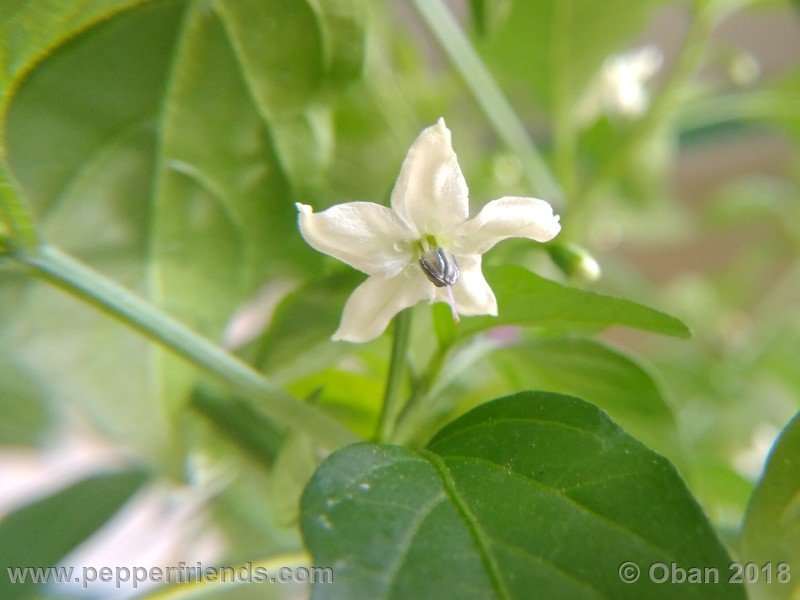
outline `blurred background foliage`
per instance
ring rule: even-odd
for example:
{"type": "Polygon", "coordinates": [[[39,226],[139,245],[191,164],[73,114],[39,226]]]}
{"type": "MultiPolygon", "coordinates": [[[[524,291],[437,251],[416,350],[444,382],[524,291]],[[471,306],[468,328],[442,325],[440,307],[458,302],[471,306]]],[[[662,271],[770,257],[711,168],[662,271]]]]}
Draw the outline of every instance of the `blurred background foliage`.
{"type": "MultiPolygon", "coordinates": [[[[0,7],[0,105],[5,163],[38,218],[41,234],[207,336],[230,347],[290,392],[328,410],[365,437],[373,432],[386,375],[387,338],[362,346],[330,343],[344,301],[360,276],[306,247],[295,228],[295,200],[323,207],[346,200],[386,201],[406,149],[421,128],[445,116],[470,188],[472,210],[501,195],[538,195],[555,204],[565,229],[553,247],[508,241],[487,255],[487,264],[519,263],[551,278],[642,302],[682,318],[694,333],[688,342],[613,329],[596,340],[555,331],[512,332],[485,348],[465,346],[437,393],[461,411],[507,392],[533,388],[571,393],[601,406],[638,438],[673,460],[715,525],[733,541],[770,446],[800,405],[800,153],[800,19],[795,3],[776,1],[476,0],[450,3],[352,0],[116,0],[72,2],[6,0],[0,7]],[[555,178],[543,180],[541,165],[548,165],[555,178]],[[457,369],[458,359],[482,367],[457,369]]],[[[298,550],[297,499],[318,458],[314,445],[248,413],[226,389],[203,380],[195,369],[100,313],[0,262],[0,419],[2,514],[82,480],[79,492],[94,498],[112,484],[115,491],[98,511],[107,515],[138,489],[125,511],[150,514],[150,536],[169,526],[161,558],[231,562],[298,550]],[[131,471],[120,483],[92,474],[110,469],[131,471]]],[[[420,306],[413,337],[418,369],[432,361],[426,342],[437,319],[420,306]]],[[[93,531],[79,523],[60,532],[58,561],[93,531]]]]}

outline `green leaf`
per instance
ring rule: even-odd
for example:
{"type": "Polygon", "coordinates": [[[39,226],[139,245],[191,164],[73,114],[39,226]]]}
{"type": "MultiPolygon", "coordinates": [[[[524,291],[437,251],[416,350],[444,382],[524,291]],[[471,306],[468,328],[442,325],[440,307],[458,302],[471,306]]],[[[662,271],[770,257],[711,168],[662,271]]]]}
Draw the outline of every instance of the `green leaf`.
{"type": "Polygon", "coordinates": [[[275,462],[285,437],[285,431],[257,410],[249,403],[238,398],[223,397],[204,387],[199,387],[192,393],[191,406],[209,420],[211,424],[263,465],[269,467],[275,462]]]}
{"type": "Polygon", "coordinates": [[[44,392],[36,380],[16,365],[14,359],[5,351],[0,354],[0,380],[2,384],[0,391],[0,445],[33,445],[40,440],[50,421],[44,398],[44,392]]]}
{"type": "Polygon", "coordinates": [[[492,355],[492,360],[514,390],[533,389],[563,393],[582,398],[600,407],[629,432],[649,447],[674,458],[679,457],[676,425],[672,411],[665,400],[661,389],[648,371],[624,354],[596,341],[576,338],[548,338],[523,341],[517,345],[501,349],[492,355]]]}
{"type": "Polygon", "coordinates": [[[255,363],[268,374],[283,380],[292,378],[280,372],[295,361],[306,372],[310,369],[323,368],[331,362],[326,355],[320,364],[311,364],[312,359],[303,355],[312,354],[315,347],[324,344],[328,352],[342,352],[343,345],[330,345],[330,339],[339,323],[345,301],[363,277],[352,270],[343,270],[333,275],[317,279],[288,294],[277,306],[269,327],[257,343],[255,363]]]}
{"type": "Polygon", "coordinates": [[[477,31],[480,35],[484,36],[493,34],[503,23],[508,16],[513,4],[513,0],[470,0],[470,6],[477,31]]]}
{"type": "Polygon", "coordinates": [[[325,71],[322,34],[319,23],[311,6],[304,0],[274,0],[268,2],[217,0],[213,4],[220,15],[240,64],[247,85],[263,115],[268,118],[284,113],[294,113],[311,102],[318,91],[325,71]]]}
{"type": "Polygon", "coordinates": [[[280,525],[288,527],[296,527],[299,517],[301,496],[306,485],[318,466],[321,457],[318,449],[310,438],[296,433],[290,433],[285,439],[277,460],[270,474],[269,503],[273,519],[280,525]]]}
{"type": "Polygon", "coordinates": [[[800,571],[800,413],[785,428],[776,442],[769,456],[764,473],[751,498],[745,518],[740,547],[743,562],[752,561],[761,566],[769,562],[773,569],[771,583],[767,583],[764,572],[759,572],[756,584],[749,587],[749,593],[752,598],[794,598],[800,590],[798,575],[800,571]],[[788,563],[792,581],[780,584],[776,571],[780,563],[788,563]]]}
{"type": "Polygon", "coordinates": [[[521,267],[510,265],[485,268],[485,275],[497,298],[499,316],[466,318],[456,329],[456,335],[461,337],[494,327],[504,325],[534,326],[551,331],[582,331],[597,332],[612,326],[618,325],[685,338],[691,336],[688,328],[678,319],[631,301],[566,286],[543,278],[521,267]]]}
{"type": "Polygon", "coordinates": [[[374,434],[380,402],[386,385],[384,374],[359,373],[333,368],[326,368],[293,383],[287,389],[297,397],[313,397],[316,404],[330,413],[365,440],[374,434]]]}
{"type": "Polygon", "coordinates": [[[679,591],[688,598],[744,598],[743,588],[726,584],[729,556],[671,464],[630,437],[597,408],[573,397],[541,392],[526,392],[482,405],[442,429],[421,452],[388,445],[357,444],[338,451],[326,460],[308,485],[302,501],[302,529],[316,565],[331,565],[337,575],[333,585],[314,587],[316,598],[530,598],[532,593],[543,598],[672,598],[676,587],[649,583],[646,569],[653,563],[719,568],[721,584],[683,585],[679,591]],[[618,570],[627,560],[636,563],[643,571],[637,583],[622,583],[618,570]]]}
{"type": "MultiPolygon", "coordinates": [[[[162,0],[84,21],[73,39],[54,38],[47,58],[26,59],[30,72],[14,91],[8,111],[7,150],[12,172],[44,221],[43,236],[76,254],[102,272],[145,295],[153,303],[207,337],[218,340],[235,308],[273,275],[305,270],[319,263],[320,257],[304,243],[296,228],[296,213],[290,180],[305,170],[320,178],[331,143],[326,105],[333,97],[317,94],[344,83],[344,70],[352,76],[353,48],[333,40],[357,13],[358,0],[314,4],[294,2],[162,0]]],[[[8,335],[20,358],[46,380],[56,381],[53,400],[76,403],[107,431],[153,459],[153,463],[178,472],[180,464],[169,465],[164,456],[175,457],[179,416],[185,407],[196,376],[193,369],[74,302],[37,287],[8,325],[8,335]],[[48,335],[30,337],[34,326],[48,335]]],[[[43,14],[27,11],[28,30],[49,22],[43,14]]]]}
{"type": "Polygon", "coordinates": [[[7,600],[29,597],[35,585],[31,583],[11,583],[5,567],[49,567],[54,565],[102,526],[136,491],[146,479],[145,475],[137,470],[90,477],[39,501],[13,512],[0,523],[0,564],[3,568],[0,578],[0,596],[7,600]]]}
{"type": "Polygon", "coordinates": [[[8,0],[0,4],[0,39],[7,40],[7,44],[0,45],[0,133],[5,123],[5,110],[15,88],[33,65],[44,58],[50,51],[71,37],[104,19],[141,3],[146,0],[77,0],[67,3],[56,0],[39,0],[35,3],[22,0],[8,0]]]}
{"type": "Polygon", "coordinates": [[[326,86],[331,89],[348,85],[361,76],[364,64],[366,47],[365,41],[367,20],[367,6],[364,0],[307,0],[315,11],[321,23],[326,74],[326,86]]]}

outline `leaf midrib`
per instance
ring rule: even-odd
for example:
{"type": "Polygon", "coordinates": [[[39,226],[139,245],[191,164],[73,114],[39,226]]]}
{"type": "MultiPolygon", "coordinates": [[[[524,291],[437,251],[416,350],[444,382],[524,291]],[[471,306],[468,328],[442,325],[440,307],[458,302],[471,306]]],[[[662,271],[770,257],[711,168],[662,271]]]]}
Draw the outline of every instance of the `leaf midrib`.
{"type": "Polygon", "coordinates": [[[475,463],[484,465],[501,474],[522,479],[528,484],[562,500],[569,505],[592,518],[600,521],[622,532],[628,537],[645,545],[652,550],[664,555],[668,560],[677,564],[679,561],[666,549],[643,537],[624,524],[614,520],[604,514],[600,513],[568,496],[558,489],[518,471],[508,470],[489,460],[471,456],[449,454],[444,458],[451,459],[459,459],[466,463],[475,463]]]}
{"type": "Polygon", "coordinates": [[[461,516],[476,545],[480,559],[484,565],[487,575],[495,591],[497,598],[504,600],[512,598],[502,577],[499,566],[490,548],[490,539],[467,504],[461,496],[449,470],[443,459],[438,455],[426,450],[419,451],[435,468],[441,480],[445,492],[453,505],[461,516]]]}

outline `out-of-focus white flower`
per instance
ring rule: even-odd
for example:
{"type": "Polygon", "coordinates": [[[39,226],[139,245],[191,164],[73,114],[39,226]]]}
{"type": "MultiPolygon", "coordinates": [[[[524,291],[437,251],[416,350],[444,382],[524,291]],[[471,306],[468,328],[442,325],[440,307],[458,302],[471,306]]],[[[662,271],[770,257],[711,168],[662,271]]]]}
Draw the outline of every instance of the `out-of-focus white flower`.
{"type": "Polygon", "coordinates": [[[735,468],[740,474],[749,479],[755,481],[760,477],[770,451],[776,439],[780,435],[780,430],[772,424],[764,423],[760,423],[755,429],[752,435],[750,446],[736,454],[733,458],[733,463],[735,468]]]}
{"type": "Polygon", "coordinates": [[[625,53],[611,56],[605,60],[600,71],[591,83],[578,104],[576,114],[579,122],[584,125],[588,125],[604,113],[610,116],[617,115],[629,118],[637,118],[643,115],[649,104],[648,82],[660,69],[663,63],[663,53],[657,46],[649,45],[625,53]]]}
{"type": "Polygon", "coordinates": [[[497,314],[496,299],[481,271],[481,256],[500,241],[512,237],[523,237],[542,242],[550,241],[560,230],[559,218],[547,202],[535,198],[505,197],[490,202],[473,218],[469,220],[468,189],[451,144],[451,134],[442,118],[436,124],[422,131],[408,152],[391,196],[391,208],[369,202],[351,202],[334,206],[320,213],[314,213],[310,206],[298,204],[300,230],[306,241],[314,248],[336,258],[369,275],[368,279],[355,290],[346,303],[340,325],[332,339],[363,343],[379,336],[398,312],[423,300],[448,302],[456,321],[459,315],[497,314]]]}

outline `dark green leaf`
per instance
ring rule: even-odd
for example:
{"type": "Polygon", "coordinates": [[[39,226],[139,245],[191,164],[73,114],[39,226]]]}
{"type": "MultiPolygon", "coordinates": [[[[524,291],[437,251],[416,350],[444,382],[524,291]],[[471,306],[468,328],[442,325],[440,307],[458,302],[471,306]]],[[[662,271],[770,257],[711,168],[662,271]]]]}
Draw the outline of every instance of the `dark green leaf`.
{"type": "Polygon", "coordinates": [[[5,567],[49,567],[55,564],[102,526],[136,491],[146,479],[143,473],[136,471],[118,473],[99,475],[86,479],[42,500],[13,512],[0,523],[0,564],[3,568],[0,578],[0,596],[5,600],[28,597],[35,586],[31,583],[21,583],[11,584],[5,567]]]}
{"type": "Polygon", "coordinates": [[[744,598],[742,588],[726,584],[729,557],[671,464],[630,437],[597,408],[570,396],[530,391],[482,405],[441,430],[423,452],[387,445],[357,444],[336,452],[321,466],[306,489],[302,504],[302,528],[316,565],[331,565],[336,573],[333,585],[315,587],[316,598],[546,598],[673,598],[678,587],[648,583],[647,568],[651,563],[675,563],[685,568],[697,566],[719,568],[721,584],[681,585],[682,598],[744,598]],[[627,561],[635,562],[644,572],[635,584],[621,582],[618,569],[627,561]]]}
{"type": "Polygon", "coordinates": [[[680,337],[689,337],[690,333],[686,326],[678,319],[631,301],[562,285],[553,281],[545,279],[521,267],[510,265],[485,268],[485,275],[497,297],[499,316],[466,318],[456,329],[456,336],[463,336],[501,325],[522,325],[557,331],[587,331],[594,332],[618,325],[680,337]]]}
{"type": "Polygon", "coordinates": [[[744,561],[756,562],[760,566],[770,562],[773,568],[771,584],[766,582],[765,573],[760,572],[757,583],[748,589],[752,598],[794,598],[800,590],[798,574],[800,570],[800,414],[798,414],[783,431],[770,453],[763,477],[756,487],[747,510],[741,542],[741,555],[744,561]],[[779,583],[776,572],[780,563],[789,565],[791,580],[787,583],[779,583]]]}

